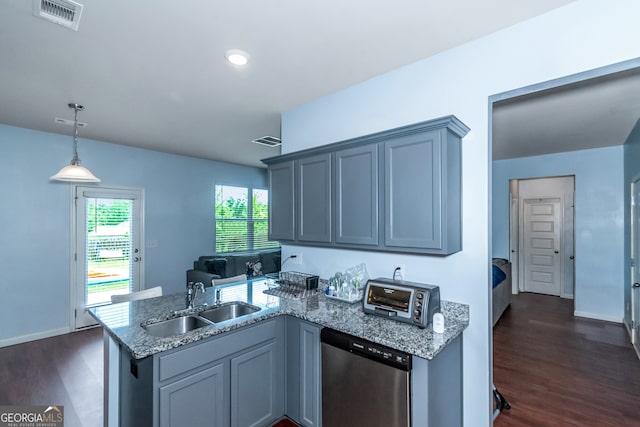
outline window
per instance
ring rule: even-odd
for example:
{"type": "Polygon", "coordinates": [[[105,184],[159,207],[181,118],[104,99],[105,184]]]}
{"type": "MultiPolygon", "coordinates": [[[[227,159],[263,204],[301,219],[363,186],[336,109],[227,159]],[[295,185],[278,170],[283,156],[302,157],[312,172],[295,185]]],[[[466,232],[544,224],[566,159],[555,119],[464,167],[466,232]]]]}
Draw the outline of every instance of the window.
{"type": "Polygon", "coordinates": [[[268,229],[268,190],[221,185],[215,185],[215,196],[216,253],[238,252],[279,247],[279,243],[274,241],[268,241],[267,235],[268,229]]]}

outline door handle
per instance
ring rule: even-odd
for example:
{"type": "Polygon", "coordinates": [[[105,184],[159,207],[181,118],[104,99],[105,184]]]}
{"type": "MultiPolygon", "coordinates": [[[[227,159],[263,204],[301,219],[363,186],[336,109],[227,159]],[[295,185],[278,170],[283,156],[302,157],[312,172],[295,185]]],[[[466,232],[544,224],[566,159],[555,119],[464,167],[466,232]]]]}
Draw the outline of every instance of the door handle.
{"type": "Polygon", "coordinates": [[[133,258],[134,263],[135,262],[139,262],[141,259],[141,257],[137,257],[137,256],[133,258]]]}
{"type": "Polygon", "coordinates": [[[633,288],[640,288],[640,283],[636,283],[638,282],[634,283],[633,286],[632,284],[633,288]]]}

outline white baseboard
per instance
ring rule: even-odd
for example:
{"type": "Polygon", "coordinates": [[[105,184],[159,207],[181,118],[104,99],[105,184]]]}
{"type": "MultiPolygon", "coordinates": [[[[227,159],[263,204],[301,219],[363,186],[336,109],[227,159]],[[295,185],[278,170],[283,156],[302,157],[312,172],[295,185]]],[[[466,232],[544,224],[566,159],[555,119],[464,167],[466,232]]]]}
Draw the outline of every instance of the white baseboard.
{"type": "Polygon", "coordinates": [[[72,331],[67,327],[64,328],[54,329],[26,335],[4,339],[0,341],[0,348],[28,342],[60,335],[65,334],[72,331]]]}
{"type": "Polygon", "coordinates": [[[630,337],[631,340],[633,336],[632,332],[632,329],[630,324],[627,320],[629,319],[623,319],[623,323],[630,337]]]}
{"type": "Polygon", "coordinates": [[[579,317],[589,318],[592,319],[605,321],[617,323],[623,323],[623,319],[616,317],[612,316],[608,316],[596,313],[592,313],[580,311],[574,311],[574,316],[579,317]]]}

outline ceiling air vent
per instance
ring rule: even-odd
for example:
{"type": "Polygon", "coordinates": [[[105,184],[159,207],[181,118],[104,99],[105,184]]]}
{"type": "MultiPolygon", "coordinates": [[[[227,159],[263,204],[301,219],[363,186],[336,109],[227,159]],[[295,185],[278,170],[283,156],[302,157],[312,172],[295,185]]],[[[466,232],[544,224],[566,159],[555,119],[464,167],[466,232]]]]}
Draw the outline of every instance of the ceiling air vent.
{"type": "MultiPolygon", "coordinates": [[[[74,120],[63,119],[61,118],[55,118],[55,121],[56,123],[70,126],[74,126],[75,123],[74,120]]],[[[87,123],[82,122],[78,122],[77,125],[80,128],[86,127],[87,125],[87,123]]]]}
{"type": "Polygon", "coordinates": [[[71,29],[77,31],[83,7],[81,4],[68,0],[33,0],[33,15],[44,19],[71,29]]]}
{"type": "Polygon", "coordinates": [[[265,145],[271,147],[275,147],[281,145],[281,139],[276,137],[270,136],[264,136],[253,140],[251,141],[258,144],[265,145]]]}

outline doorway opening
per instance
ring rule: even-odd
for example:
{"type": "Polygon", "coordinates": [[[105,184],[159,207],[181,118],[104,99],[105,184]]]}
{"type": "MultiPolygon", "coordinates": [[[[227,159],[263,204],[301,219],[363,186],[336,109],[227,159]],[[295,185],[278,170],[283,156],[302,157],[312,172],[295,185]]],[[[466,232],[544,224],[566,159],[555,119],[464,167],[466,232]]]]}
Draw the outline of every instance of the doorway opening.
{"type": "Polygon", "coordinates": [[[574,248],[575,176],[570,176],[521,179],[510,180],[510,250],[510,260],[512,264],[512,293],[529,292],[547,294],[569,299],[574,298],[574,248]]]}
{"type": "Polygon", "coordinates": [[[87,314],[87,309],[98,306],[111,303],[111,296],[130,293],[141,290],[143,269],[142,244],[142,226],[143,222],[142,209],[143,195],[141,189],[105,188],[74,186],[73,229],[73,237],[72,275],[73,279],[72,306],[73,326],[75,330],[95,325],[95,320],[87,314]]]}
{"type": "MultiPolygon", "coordinates": [[[[574,271],[574,254],[581,256],[590,255],[582,250],[594,235],[589,228],[589,220],[600,226],[605,223],[616,229],[609,234],[603,233],[598,241],[609,243],[607,255],[616,260],[608,265],[614,274],[607,276],[612,287],[624,286],[625,323],[630,334],[640,338],[640,330],[632,331],[640,322],[640,285],[636,289],[628,268],[622,273],[632,255],[629,219],[640,212],[628,209],[628,198],[633,200],[634,190],[629,189],[627,171],[621,171],[620,157],[608,163],[603,159],[589,160],[615,178],[605,182],[625,193],[623,219],[619,192],[613,200],[596,191],[602,181],[596,181],[585,169],[580,157],[567,157],[565,153],[624,144],[640,115],[637,93],[640,86],[640,58],[493,95],[489,99],[489,147],[491,155],[490,173],[491,191],[492,257],[506,258],[513,262],[512,294],[530,290],[523,278],[527,270],[521,257],[537,257],[536,286],[545,287],[551,275],[558,273],[551,264],[556,251],[554,237],[536,232],[549,233],[550,223],[557,221],[556,211],[562,212],[562,226],[568,228],[563,219],[578,216],[580,234],[573,237],[577,243],[575,250],[572,241],[559,264],[553,266],[564,281],[560,287],[560,297],[574,299],[574,316],[619,322],[619,318],[593,310],[576,311],[576,297],[582,305],[585,293],[593,301],[593,294],[589,294],[589,276],[585,283],[564,277],[565,273],[572,273],[580,278],[596,264],[583,260],[583,270],[574,271]],[[565,211],[568,206],[563,194],[537,193],[523,197],[520,186],[526,181],[539,177],[570,178],[583,194],[586,190],[592,199],[578,199],[584,211],[565,211]],[[597,215],[597,210],[584,217],[585,202],[595,201],[592,206],[614,206],[604,215],[597,215]],[[548,252],[527,252],[521,244],[526,241],[536,249],[544,249],[548,252]],[[537,157],[538,162],[524,163],[531,158],[550,154],[558,157],[537,157]],[[529,235],[525,236],[523,225],[526,220],[530,224],[529,235]],[[630,306],[638,309],[632,316],[628,314],[630,306]],[[609,129],[601,137],[594,129],[600,130],[609,129]],[[499,140],[508,142],[499,147],[495,142],[499,140]],[[593,179],[588,183],[582,180],[585,175],[593,179]],[[539,222],[531,221],[531,216],[542,218],[539,222]],[[510,163],[497,163],[503,160],[517,160],[510,163]],[[510,144],[518,138],[519,147],[510,144]],[[624,239],[620,234],[620,227],[624,227],[624,239]],[[549,102],[556,102],[552,109],[549,102]],[[631,321],[637,317],[638,323],[631,321]]],[[[563,230],[559,235],[560,243],[567,243],[563,230]]],[[[640,357],[640,342],[634,346],[640,357]]],[[[581,268],[578,258],[575,268],[581,268]]],[[[636,174],[640,176],[640,169],[636,168],[636,174]]],[[[493,355],[491,376],[493,380],[493,355]]],[[[493,348],[493,333],[490,341],[493,348]]],[[[543,289],[543,293],[554,293],[543,289]]],[[[640,267],[640,249],[638,259],[640,267]]]]}

